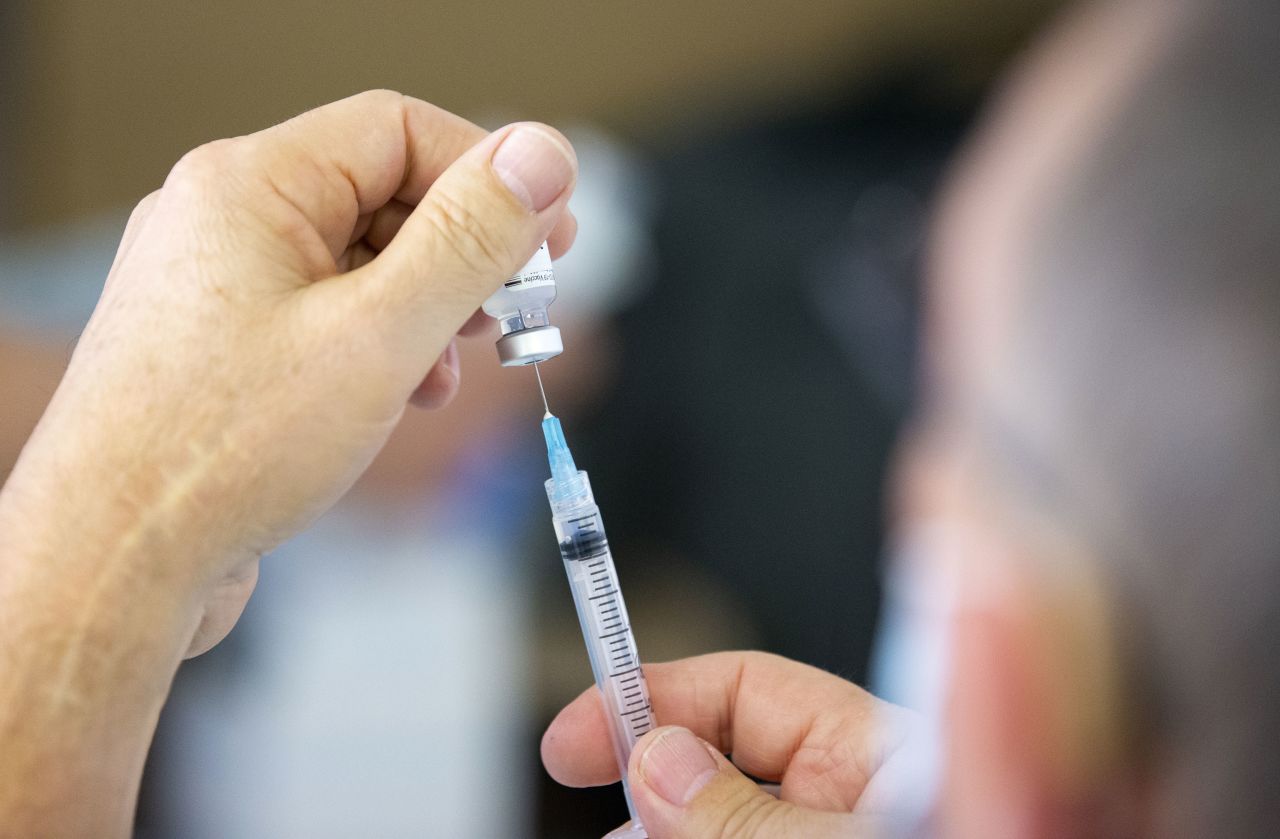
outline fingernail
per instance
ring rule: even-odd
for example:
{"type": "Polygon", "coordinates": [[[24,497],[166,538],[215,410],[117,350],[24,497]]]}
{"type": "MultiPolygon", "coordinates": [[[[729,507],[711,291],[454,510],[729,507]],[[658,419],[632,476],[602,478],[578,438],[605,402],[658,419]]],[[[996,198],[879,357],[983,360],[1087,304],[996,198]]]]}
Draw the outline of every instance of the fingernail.
{"type": "Polygon", "coordinates": [[[718,772],[718,765],[703,742],[686,729],[678,727],[670,727],[661,732],[648,746],[639,763],[640,773],[645,782],[664,799],[673,805],[682,806],[692,799],[718,772]]]}
{"type": "Polygon", "coordinates": [[[573,180],[576,169],[576,160],[570,150],[544,130],[534,126],[522,125],[513,129],[500,144],[491,161],[494,171],[516,198],[529,210],[539,212],[554,202],[573,180]]]}

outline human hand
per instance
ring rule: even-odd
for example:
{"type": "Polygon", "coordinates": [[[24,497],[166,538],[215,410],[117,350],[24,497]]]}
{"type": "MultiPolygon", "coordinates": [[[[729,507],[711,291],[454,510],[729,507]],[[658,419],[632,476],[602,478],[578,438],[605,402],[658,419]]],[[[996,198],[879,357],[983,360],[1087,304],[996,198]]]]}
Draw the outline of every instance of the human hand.
{"type": "Polygon", "coordinates": [[[576,160],[565,139],[548,127],[526,124],[489,133],[433,106],[389,92],[373,92],[335,103],[254,135],[208,144],[187,155],[132,215],[99,302],[58,389],[0,494],[0,835],[128,836],[147,745],[179,659],[215,644],[235,622],[255,582],[259,555],[315,518],[353,482],[386,439],[410,399],[428,405],[445,403],[458,385],[452,340],[483,300],[547,239],[555,253],[568,246],[575,226],[565,208],[576,177],[576,160]]]}
{"type": "MultiPolygon", "coordinates": [[[[877,774],[883,771],[909,733],[909,713],[881,701],[851,683],[817,669],[776,656],[755,652],[729,652],[643,666],[655,717],[662,725],[639,740],[631,756],[628,778],[636,811],[651,839],[687,837],[844,837],[877,835],[881,828],[877,774]],[[781,785],[776,799],[742,773],[781,785]]],[[[591,687],[559,713],[543,737],[541,750],[545,768],[559,783],[577,787],[604,785],[620,779],[598,690],[591,687]]]]}
{"type": "Polygon", "coordinates": [[[258,557],[317,516],[348,488],[385,441],[410,400],[427,406],[446,403],[458,386],[457,353],[451,341],[485,298],[547,239],[558,253],[571,243],[575,224],[565,208],[576,177],[576,161],[568,141],[546,126],[524,125],[490,133],[426,103],[384,91],[358,95],[249,136],[209,143],[186,155],[133,213],[95,313],[80,340],[62,384],[14,471],[3,499],[10,521],[60,564],[89,545],[99,554],[129,553],[132,573],[146,579],[159,573],[197,601],[202,616],[188,646],[192,655],[217,642],[235,622],[256,579],[258,557]]]}

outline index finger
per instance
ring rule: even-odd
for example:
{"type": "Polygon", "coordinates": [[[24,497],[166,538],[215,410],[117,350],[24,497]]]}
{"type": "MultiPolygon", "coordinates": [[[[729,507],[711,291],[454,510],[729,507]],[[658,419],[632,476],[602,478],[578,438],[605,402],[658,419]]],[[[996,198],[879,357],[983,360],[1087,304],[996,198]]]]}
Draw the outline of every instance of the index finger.
{"type": "MultiPolygon", "coordinates": [[[[683,726],[728,755],[741,770],[767,781],[782,781],[782,798],[804,805],[826,809],[851,808],[887,750],[877,729],[875,709],[884,705],[862,689],[822,670],[759,651],[712,654],[643,667],[657,723],[683,726]]],[[[615,782],[620,778],[598,690],[593,686],[558,714],[542,740],[542,760],[555,780],[570,786],[592,786],[615,782]]]]}

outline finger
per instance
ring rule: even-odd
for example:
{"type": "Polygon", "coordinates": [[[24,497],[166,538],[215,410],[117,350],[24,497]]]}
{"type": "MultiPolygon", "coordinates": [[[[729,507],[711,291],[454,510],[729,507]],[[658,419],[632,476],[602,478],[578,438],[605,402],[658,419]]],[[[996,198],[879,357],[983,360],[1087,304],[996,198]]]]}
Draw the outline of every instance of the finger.
{"type": "Polygon", "coordinates": [[[144,197],[133,209],[123,231],[121,241],[108,274],[107,281],[109,283],[118,266],[126,256],[151,214],[159,196],[160,191],[156,190],[144,197]]]}
{"type": "Polygon", "coordinates": [[[364,236],[365,241],[375,250],[379,252],[388,246],[413,211],[413,207],[403,202],[393,199],[378,209],[372,214],[369,227],[364,236]]]}
{"type": "MultiPolygon", "coordinates": [[[[371,213],[365,213],[358,216],[355,224],[348,238],[348,248],[365,239],[367,233],[372,225],[375,215],[378,211],[371,213]]],[[[398,203],[393,200],[388,204],[398,203]]]]}
{"type": "MultiPolygon", "coordinates": [[[[359,221],[352,235],[357,239],[362,237],[376,251],[381,251],[389,245],[413,211],[413,207],[399,200],[393,199],[364,218],[363,226],[359,221]]],[[[558,259],[571,248],[577,232],[578,223],[570,210],[566,210],[560,218],[548,238],[548,245],[553,259],[558,259]]]]}
{"type": "Polygon", "coordinates": [[[485,136],[485,131],[466,120],[427,103],[389,91],[370,91],[324,106],[247,137],[205,145],[184,156],[170,176],[171,181],[195,180],[212,189],[249,189],[255,197],[264,192],[284,199],[271,206],[289,218],[281,223],[311,231],[316,247],[327,249],[330,261],[337,258],[347,246],[356,220],[394,198],[411,205],[418,202],[438,176],[462,154],[485,136]]]}
{"type": "Polygon", "coordinates": [[[189,643],[184,658],[191,658],[203,654],[225,638],[239,619],[256,585],[259,574],[259,561],[256,557],[232,569],[227,576],[216,584],[205,600],[201,619],[189,643]]]}
{"type": "Polygon", "coordinates": [[[576,217],[571,210],[566,209],[547,239],[548,246],[552,259],[558,259],[570,250],[576,238],[578,227],[578,223],[576,217]]]}
{"type": "Polygon", "coordinates": [[[477,310],[468,319],[459,330],[458,334],[467,337],[472,337],[481,336],[493,332],[494,326],[494,320],[481,310],[477,310]]]}
{"type": "Polygon", "coordinates": [[[461,383],[460,361],[456,340],[453,340],[427,375],[410,397],[409,402],[417,407],[425,409],[437,409],[447,406],[456,395],[461,383]]]}
{"type": "MultiPolygon", "coordinates": [[[[874,710],[885,705],[853,684],[818,669],[769,654],[754,652],[734,652],[705,655],[663,664],[644,665],[654,716],[660,723],[685,726],[723,752],[731,754],[734,763],[752,775],[770,781],[782,780],[782,798],[807,806],[828,809],[850,809],[887,748],[883,734],[875,724],[874,710]]],[[[542,739],[542,760],[555,780],[570,786],[591,786],[615,782],[619,776],[598,692],[593,686],[558,714],[542,739]]]]}
{"type": "Polygon", "coordinates": [[[378,254],[365,240],[361,239],[350,246],[336,261],[336,269],[341,272],[347,272],[363,266],[371,262],[378,254]]]}
{"type": "MultiPolygon", "coordinates": [[[[351,234],[348,251],[363,241],[374,256],[389,245],[413,211],[414,207],[396,199],[392,199],[371,213],[359,217],[351,234]]],[[[578,224],[571,212],[566,209],[549,236],[547,242],[553,259],[558,259],[570,249],[576,236],[578,224]]],[[[369,260],[348,262],[346,269],[358,267],[369,260]]],[[[339,267],[344,267],[340,260],[339,267]]],[[[463,326],[464,335],[467,327],[463,326]]]]}
{"type": "Polygon", "coordinates": [[[717,836],[729,838],[767,836],[776,839],[821,839],[858,836],[856,818],[850,814],[810,810],[772,797],[740,772],[713,747],[683,727],[666,726],[649,733],[638,742],[627,773],[637,815],[652,839],[717,836]]]}
{"type": "MultiPolygon", "coordinates": [[[[576,179],[577,161],[569,144],[553,129],[539,124],[521,123],[499,130],[472,148],[441,174],[378,257],[363,268],[342,278],[339,284],[357,294],[376,322],[372,325],[389,338],[398,333],[409,342],[401,350],[422,355],[441,351],[440,338],[453,336],[488,295],[530,258],[561,217],[576,179]]],[[[321,283],[311,290],[325,294],[334,293],[321,283]]]]}

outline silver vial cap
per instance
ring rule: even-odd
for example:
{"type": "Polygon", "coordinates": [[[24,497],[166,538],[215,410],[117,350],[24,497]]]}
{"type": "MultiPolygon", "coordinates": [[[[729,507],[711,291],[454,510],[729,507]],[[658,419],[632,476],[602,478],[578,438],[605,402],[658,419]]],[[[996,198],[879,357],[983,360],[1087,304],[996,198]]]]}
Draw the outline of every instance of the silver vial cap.
{"type": "Polygon", "coordinates": [[[563,353],[563,347],[560,330],[554,326],[545,326],[515,331],[502,336],[496,343],[499,358],[502,366],[521,366],[536,362],[544,361],[563,353]]]}

